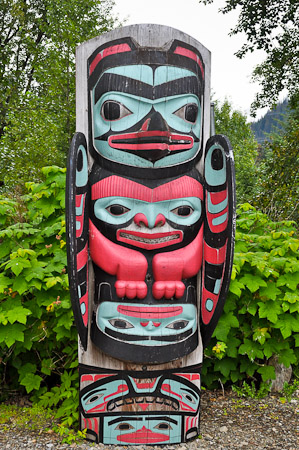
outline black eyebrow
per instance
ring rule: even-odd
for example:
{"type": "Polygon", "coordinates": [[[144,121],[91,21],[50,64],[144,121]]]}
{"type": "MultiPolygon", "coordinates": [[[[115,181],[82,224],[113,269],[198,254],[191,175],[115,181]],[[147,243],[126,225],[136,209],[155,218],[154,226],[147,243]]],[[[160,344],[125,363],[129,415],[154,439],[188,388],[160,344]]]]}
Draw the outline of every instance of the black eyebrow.
{"type": "Polygon", "coordinates": [[[91,395],[94,395],[99,392],[104,391],[106,390],[104,389],[96,389],[95,387],[95,390],[93,390],[90,392],[86,394],[81,398],[84,400],[86,400],[84,399],[91,395]]]}
{"type": "Polygon", "coordinates": [[[133,95],[143,97],[143,98],[154,99],[182,94],[194,94],[199,97],[201,93],[201,84],[199,80],[195,75],[180,78],[162,84],[157,86],[153,86],[144,82],[120,75],[111,73],[105,73],[95,87],[95,104],[99,100],[102,95],[108,92],[114,91],[119,92],[124,92],[133,95]]]}
{"type": "Polygon", "coordinates": [[[190,389],[184,388],[180,388],[185,391],[186,391],[194,396],[198,397],[198,396],[195,392],[190,389]]]}
{"type": "Polygon", "coordinates": [[[167,416],[158,416],[156,417],[146,417],[145,420],[153,420],[158,421],[156,420],[167,421],[173,423],[177,425],[178,423],[179,422],[167,416]]]}
{"type": "Polygon", "coordinates": [[[132,416],[130,417],[123,417],[117,418],[109,422],[108,421],[108,425],[113,425],[113,424],[125,421],[129,421],[136,420],[141,421],[144,419],[141,417],[132,416]]]}

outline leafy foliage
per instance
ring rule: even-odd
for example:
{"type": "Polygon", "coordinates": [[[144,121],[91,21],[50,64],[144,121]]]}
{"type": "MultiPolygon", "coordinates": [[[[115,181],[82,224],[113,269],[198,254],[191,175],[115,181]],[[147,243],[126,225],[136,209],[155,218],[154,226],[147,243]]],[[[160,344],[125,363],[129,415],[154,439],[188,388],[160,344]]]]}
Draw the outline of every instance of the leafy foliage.
{"type": "Polygon", "coordinates": [[[232,106],[227,99],[222,103],[217,101],[214,103],[215,113],[215,125],[216,133],[228,136],[233,148],[234,153],[236,176],[236,181],[237,203],[250,202],[254,192],[257,179],[257,169],[255,165],[255,161],[257,156],[257,145],[250,125],[247,121],[246,116],[237,110],[233,110],[232,106]]]}
{"type": "MultiPolygon", "coordinates": [[[[299,75],[298,58],[299,36],[299,15],[298,0],[268,0],[264,1],[256,0],[247,1],[239,0],[226,0],[225,6],[219,10],[224,14],[228,13],[233,10],[238,9],[239,13],[238,23],[231,31],[231,36],[240,33],[245,33],[246,37],[246,42],[236,54],[240,59],[248,52],[252,52],[256,49],[263,49],[267,54],[266,60],[255,68],[254,73],[254,78],[259,81],[262,87],[261,93],[257,94],[256,99],[253,105],[253,111],[260,107],[273,105],[277,102],[279,94],[285,87],[288,91],[292,104],[298,103],[299,97],[299,75]]],[[[214,0],[198,0],[204,4],[213,3],[214,0]]]]}
{"type": "MultiPolygon", "coordinates": [[[[53,166],[42,169],[46,181],[39,183],[27,183],[28,193],[16,201],[1,195],[0,200],[0,374],[2,380],[1,397],[5,398],[12,390],[30,394],[33,401],[43,407],[56,409],[55,416],[62,424],[58,432],[65,433],[78,419],[77,331],[74,325],[69,296],[66,268],[64,205],[65,185],[65,169],[53,166]]],[[[230,384],[260,378],[265,381],[274,377],[274,368],[268,364],[269,358],[276,353],[286,366],[298,364],[299,328],[299,303],[297,286],[299,282],[298,238],[292,222],[273,223],[264,215],[246,203],[238,211],[235,258],[230,293],[223,313],[206,354],[203,370],[203,380],[206,386],[214,388],[219,382],[230,384]]]]}
{"type": "Polygon", "coordinates": [[[0,73],[0,179],[9,189],[29,179],[41,180],[41,169],[44,165],[55,164],[64,165],[67,149],[75,128],[75,49],[78,44],[111,29],[115,22],[112,16],[113,0],[41,0],[2,0],[0,8],[0,58],[1,62],[0,73]]]}
{"type": "Polygon", "coordinates": [[[217,386],[218,378],[223,383],[240,383],[244,381],[266,381],[275,377],[274,367],[268,364],[272,355],[279,355],[279,363],[283,363],[287,368],[290,364],[298,365],[299,355],[299,296],[298,292],[299,278],[299,264],[298,253],[299,243],[294,222],[289,221],[273,222],[266,216],[248,204],[243,204],[238,210],[234,264],[229,294],[221,317],[215,331],[211,344],[207,350],[203,370],[203,381],[209,388],[217,386]]]}

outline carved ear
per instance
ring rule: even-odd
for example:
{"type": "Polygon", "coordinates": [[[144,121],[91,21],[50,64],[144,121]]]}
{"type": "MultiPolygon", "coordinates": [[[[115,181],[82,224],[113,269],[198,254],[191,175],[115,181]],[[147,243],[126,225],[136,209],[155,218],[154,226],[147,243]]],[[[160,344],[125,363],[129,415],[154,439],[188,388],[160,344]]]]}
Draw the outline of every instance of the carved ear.
{"type": "Polygon", "coordinates": [[[88,172],[87,146],[84,134],[80,133],[75,133],[70,148],[68,160],[66,187],[66,226],[68,267],[69,285],[73,311],[78,332],[83,347],[86,351],[87,346],[88,332],[88,211],[89,195],[88,172]]]}
{"type": "Polygon", "coordinates": [[[235,213],[236,205],[234,164],[232,148],[227,138],[221,135],[215,135],[210,138],[206,145],[204,170],[205,188],[205,210],[202,277],[201,298],[201,331],[204,347],[206,347],[216,326],[222,312],[229,287],[233,260],[235,228],[235,213]]]}

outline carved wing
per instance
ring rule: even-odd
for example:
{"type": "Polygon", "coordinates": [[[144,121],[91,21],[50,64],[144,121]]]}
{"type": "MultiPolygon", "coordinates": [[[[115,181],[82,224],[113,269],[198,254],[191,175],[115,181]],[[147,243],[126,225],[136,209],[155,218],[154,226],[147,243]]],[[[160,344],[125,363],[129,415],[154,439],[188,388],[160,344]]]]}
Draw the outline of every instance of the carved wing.
{"type": "Polygon", "coordinates": [[[82,344],[85,350],[87,349],[88,327],[88,211],[89,195],[87,147],[85,136],[81,133],[75,133],[70,148],[68,160],[66,187],[66,220],[67,242],[68,269],[70,292],[75,321],[82,344]]]}
{"type": "Polygon", "coordinates": [[[233,257],[235,226],[235,186],[233,153],[230,143],[226,137],[221,135],[215,135],[210,138],[206,145],[204,173],[205,183],[205,212],[203,252],[202,284],[201,291],[201,331],[204,347],[206,347],[221,315],[228,290],[233,262],[233,257]]]}

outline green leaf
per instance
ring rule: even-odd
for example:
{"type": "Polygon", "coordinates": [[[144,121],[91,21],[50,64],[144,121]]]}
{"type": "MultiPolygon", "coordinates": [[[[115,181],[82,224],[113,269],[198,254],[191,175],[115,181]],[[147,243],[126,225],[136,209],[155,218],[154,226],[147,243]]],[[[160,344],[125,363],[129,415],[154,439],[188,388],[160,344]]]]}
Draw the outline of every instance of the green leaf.
{"type": "Polygon", "coordinates": [[[297,332],[299,332],[299,314],[295,314],[291,315],[292,314],[285,313],[285,314],[280,316],[280,317],[273,327],[280,329],[280,331],[284,339],[292,335],[292,331],[297,332]]]}
{"type": "Polygon", "coordinates": [[[18,292],[21,296],[27,289],[28,291],[28,284],[24,278],[22,277],[18,277],[14,280],[12,288],[13,290],[18,292]]]}
{"type": "Polygon", "coordinates": [[[8,348],[12,346],[16,341],[24,342],[24,334],[25,326],[21,324],[8,324],[5,326],[1,326],[0,329],[0,342],[4,342],[7,346],[8,348]]]}
{"type": "Polygon", "coordinates": [[[268,282],[268,283],[267,287],[262,287],[259,291],[261,297],[264,297],[268,299],[275,300],[276,298],[281,292],[276,286],[277,285],[273,282],[268,282]]]}
{"type": "Polygon", "coordinates": [[[247,353],[249,360],[253,361],[257,358],[261,359],[265,358],[263,353],[262,348],[257,342],[250,341],[249,339],[244,339],[244,343],[239,347],[239,353],[243,355],[247,353]]]}
{"type": "Polygon", "coordinates": [[[262,302],[258,302],[259,308],[259,309],[258,313],[260,318],[265,318],[269,320],[273,323],[277,323],[278,316],[282,311],[280,306],[279,303],[269,300],[270,301],[262,302]]]}
{"type": "Polygon", "coordinates": [[[219,340],[225,342],[226,342],[227,336],[231,328],[235,328],[239,326],[239,322],[232,312],[228,312],[230,313],[223,313],[217,325],[213,335],[214,336],[219,340]]]}
{"type": "Polygon", "coordinates": [[[237,366],[237,362],[235,359],[229,358],[223,358],[222,360],[218,360],[215,362],[214,369],[221,372],[226,378],[228,378],[231,371],[235,370],[237,366]]]}
{"type": "Polygon", "coordinates": [[[25,386],[27,393],[29,393],[33,390],[38,390],[40,387],[40,385],[43,380],[39,375],[36,375],[32,373],[27,373],[23,379],[20,382],[21,385],[25,386]]]}
{"type": "Polygon", "coordinates": [[[265,381],[276,378],[275,373],[275,369],[273,366],[269,365],[266,365],[262,366],[256,371],[262,375],[262,380],[265,381]]]}
{"type": "Polygon", "coordinates": [[[17,306],[7,312],[7,316],[8,320],[11,324],[14,324],[16,322],[23,323],[21,324],[26,324],[27,320],[27,316],[31,314],[31,311],[21,306],[17,306]]]}
{"type": "Polygon", "coordinates": [[[244,289],[245,285],[236,279],[230,282],[230,284],[229,291],[236,295],[238,297],[240,297],[242,292],[242,289],[244,289]]]}
{"type": "Polygon", "coordinates": [[[277,286],[281,286],[285,285],[290,289],[294,291],[298,289],[297,288],[299,284],[299,272],[294,272],[296,273],[291,273],[285,274],[279,277],[277,281],[277,286]]]}
{"type": "Polygon", "coordinates": [[[249,289],[252,293],[257,291],[258,290],[260,286],[262,286],[266,287],[267,285],[267,283],[260,277],[255,275],[247,274],[241,278],[240,281],[242,283],[249,289]]]}
{"type": "Polygon", "coordinates": [[[290,348],[286,349],[283,349],[278,356],[279,356],[278,361],[280,364],[284,364],[287,369],[290,365],[291,364],[295,364],[297,361],[296,355],[295,355],[294,351],[290,348]]]}

